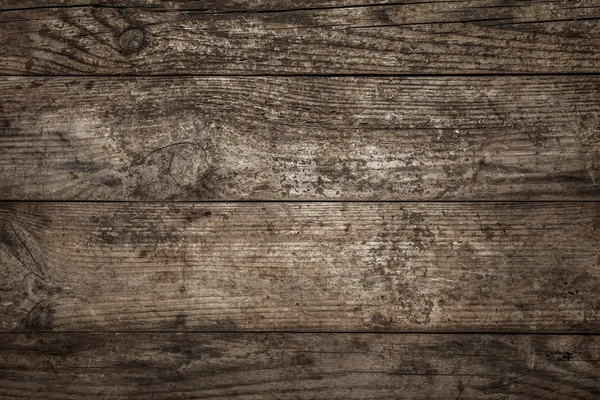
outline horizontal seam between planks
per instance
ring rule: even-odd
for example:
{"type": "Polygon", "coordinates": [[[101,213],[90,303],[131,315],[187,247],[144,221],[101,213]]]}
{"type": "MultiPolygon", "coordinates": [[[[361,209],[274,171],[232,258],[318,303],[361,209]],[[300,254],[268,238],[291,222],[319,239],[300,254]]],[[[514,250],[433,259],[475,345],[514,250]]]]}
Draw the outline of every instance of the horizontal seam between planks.
{"type": "Polygon", "coordinates": [[[487,203],[491,204],[524,203],[554,204],[563,203],[567,204],[588,203],[600,203],[600,200],[507,200],[334,200],[329,200],[325,199],[319,200],[270,200],[266,199],[228,200],[133,200],[40,200],[0,199],[0,204],[7,203],[79,203],[83,204],[88,203],[138,203],[142,204],[146,203],[157,204],[196,203],[304,203],[308,204],[329,203],[362,203],[366,204],[375,203],[438,203],[442,204],[453,203],[487,203]]]}
{"type": "Polygon", "coordinates": [[[389,77],[410,78],[433,77],[533,77],[589,76],[600,76],[600,68],[598,72],[568,72],[562,73],[558,72],[542,73],[514,73],[510,72],[504,73],[339,73],[323,74],[317,73],[313,74],[309,73],[276,73],[238,74],[200,74],[196,73],[164,74],[63,74],[47,75],[25,74],[0,74],[0,78],[66,78],[70,77],[89,78],[143,77],[145,78],[178,77],[224,77],[222,78],[249,77],[264,78],[275,77],[331,78],[344,77],[368,78],[389,77]]]}
{"type": "Polygon", "coordinates": [[[513,335],[548,336],[552,335],[563,336],[600,336],[600,332],[589,332],[551,331],[545,332],[523,331],[427,331],[420,332],[418,331],[333,331],[301,330],[297,331],[289,330],[249,330],[245,331],[209,330],[189,330],[185,331],[167,330],[96,330],[92,331],[86,330],[52,331],[37,330],[35,331],[22,331],[0,332],[0,335],[37,335],[85,334],[97,335],[108,334],[227,334],[244,335],[267,334],[296,335],[294,334],[309,335],[507,335],[513,335]]]}

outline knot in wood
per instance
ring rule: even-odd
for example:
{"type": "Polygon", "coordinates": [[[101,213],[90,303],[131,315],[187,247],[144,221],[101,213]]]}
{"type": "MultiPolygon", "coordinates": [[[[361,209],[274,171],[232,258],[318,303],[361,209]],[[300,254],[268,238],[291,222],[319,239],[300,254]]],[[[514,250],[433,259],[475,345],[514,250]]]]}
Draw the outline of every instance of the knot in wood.
{"type": "Polygon", "coordinates": [[[134,51],[139,49],[143,46],[145,36],[143,31],[139,29],[135,28],[130,28],[123,33],[118,39],[118,43],[121,48],[127,51],[134,51]]]}

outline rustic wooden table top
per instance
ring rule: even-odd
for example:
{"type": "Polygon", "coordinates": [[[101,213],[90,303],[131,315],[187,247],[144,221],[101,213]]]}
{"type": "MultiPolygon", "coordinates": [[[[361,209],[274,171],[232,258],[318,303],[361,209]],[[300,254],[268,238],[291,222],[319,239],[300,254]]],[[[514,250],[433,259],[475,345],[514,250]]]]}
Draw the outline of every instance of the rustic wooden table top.
{"type": "Polygon", "coordinates": [[[1,0],[0,5],[0,399],[600,399],[600,0],[167,0],[1,0]]]}

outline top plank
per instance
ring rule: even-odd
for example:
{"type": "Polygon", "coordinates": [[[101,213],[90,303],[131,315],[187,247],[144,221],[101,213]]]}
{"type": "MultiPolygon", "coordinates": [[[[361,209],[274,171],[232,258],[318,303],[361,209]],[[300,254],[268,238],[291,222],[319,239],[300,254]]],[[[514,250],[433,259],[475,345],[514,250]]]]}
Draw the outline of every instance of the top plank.
{"type": "Polygon", "coordinates": [[[7,1],[0,12],[0,74],[11,75],[130,75],[211,75],[318,74],[491,74],[518,73],[600,73],[600,7],[597,0],[531,1],[508,1],[500,0],[417,2],[393,3],[373,5],[368,0],[333,2],[328,0],[291,2],[209,1],[172,1],[161,4],[153,0],[116,2],[79,0],[44,2],[30,0],[23,2],[7,1]]]}

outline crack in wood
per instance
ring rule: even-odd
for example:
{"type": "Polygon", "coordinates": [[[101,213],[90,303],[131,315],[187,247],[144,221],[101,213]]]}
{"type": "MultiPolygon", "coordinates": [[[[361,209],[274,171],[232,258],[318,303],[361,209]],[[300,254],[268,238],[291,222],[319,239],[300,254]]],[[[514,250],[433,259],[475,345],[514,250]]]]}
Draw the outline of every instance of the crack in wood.
{"type": "MultiPolygon", "coordinates": [[[[46,280],[44,269],[34,256],[33,254],[25,242],[18,234],[14,226],[10,220],[6,220],[3,225],[5,228],[6,226],[10,227],[13,237],[17,239],[16,243],[12,242],[7,244],[6,239],[11,240],[5,236],[4,241],[13,254],[19,261],[23,267],[28,271],[28,274],[23,278],[23,282],[28,275],[32,274],[42,281],[46,280]],[[31,260],[33,261],[33,265],[37,268],[37,272],[25,261],[19,251],[15,247],[9,244],[18,244],[21,248],[25,250],[31,260]]],[[[0,232],[4,232],[5,235],[9,233],[5,230],[0,229],[0,232]]]]}

